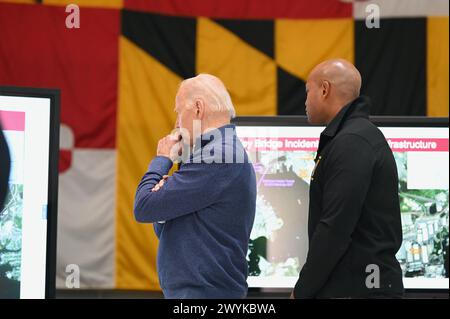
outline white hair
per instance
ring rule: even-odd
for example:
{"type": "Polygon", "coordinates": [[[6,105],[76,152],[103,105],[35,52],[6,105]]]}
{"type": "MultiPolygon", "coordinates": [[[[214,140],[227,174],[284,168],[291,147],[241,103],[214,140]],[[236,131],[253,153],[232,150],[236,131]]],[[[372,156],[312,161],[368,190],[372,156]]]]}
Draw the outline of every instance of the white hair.
{"type": "Polygon", "coordinates": [[[225,86],[221,80],[215,76],[208,74],[200,74],[195,77],[187,79],[181,82],[180,87],[186,87],[188,93],[185,97],[191,101],[193,101],[198,98],[202,98],[211,112],[228,112],[230,118],[234,118],[236,114],[231,98],[225,86]]]}

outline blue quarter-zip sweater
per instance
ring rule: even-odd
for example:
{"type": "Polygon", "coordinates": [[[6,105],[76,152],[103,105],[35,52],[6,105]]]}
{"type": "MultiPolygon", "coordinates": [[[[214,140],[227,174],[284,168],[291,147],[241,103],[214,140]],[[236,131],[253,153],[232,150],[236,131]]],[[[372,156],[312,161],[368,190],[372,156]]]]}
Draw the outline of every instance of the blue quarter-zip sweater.
{"type": "Polygon", "coordinates": [[[158,250],[157,263],[160,284],[166,298],[242,298],[246,296],[248,267],[246,259],[249,239],[255,216],[256,188],[255,173],[244,149],[236,134],[234,125],[230,124],[202,135],[194,147],[190,160],[180,166],[179,170],[169,177],[161,189],[155,193],[150,190],[168,173],[174,163],[167,157],[156,157],[151,162],[137,189],[134,210],[136,221],[143,223],[153,223],[156,234],[160,241],[158,250]]]}

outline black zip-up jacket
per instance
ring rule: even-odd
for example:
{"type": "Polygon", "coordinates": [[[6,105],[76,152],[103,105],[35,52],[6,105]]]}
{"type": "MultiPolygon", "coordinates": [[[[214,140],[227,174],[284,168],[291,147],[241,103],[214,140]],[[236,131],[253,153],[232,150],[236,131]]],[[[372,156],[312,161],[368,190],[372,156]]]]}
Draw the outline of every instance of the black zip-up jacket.
{"type": "Polygon", "coordinates": [[[341,110],[321,134],[318,151],[315,160],[316,165],[312,175],[310,187],[310,203],[308,229],[309,235],[309,249],[306,262],[300,273],[294,292],[295,298],[345,298],[400,297],[403,293],[402,274],[400,266],[395,256],[402,243],[402,232],[398,190],[398,174],[393,154],[383,134],[369,119],[370,104],[367,97],[360,96],[341,110]]]}

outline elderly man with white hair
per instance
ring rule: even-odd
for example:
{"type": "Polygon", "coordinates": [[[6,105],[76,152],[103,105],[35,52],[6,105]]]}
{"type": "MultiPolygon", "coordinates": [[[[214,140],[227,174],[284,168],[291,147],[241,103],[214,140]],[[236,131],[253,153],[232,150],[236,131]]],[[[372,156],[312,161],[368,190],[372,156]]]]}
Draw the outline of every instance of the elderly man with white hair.
{"type": "Polygon", "coordinates": [[[247,282],[248,268],[246,259],[249,239],[255,216],[256,182],[254,170],[241,143],[236,135],[234,125],[230,124],[230,119],[236,115],[230,96],[222,82],[216,77],[204,73],[181,82],[176,98],[177,126],[182,134],[170,134],[159,141],[157,155],[151,162],[137,189],[134,212],[137,221],[143,223],[153,223],[155,231],[160,241],[158,251],[157,262],[160,284],[166,298],[244,298],[247,293],[247,282]],[[171,176],[167,176],[179,152],[184,152],[183,161],[178,170],[171,176]]]}

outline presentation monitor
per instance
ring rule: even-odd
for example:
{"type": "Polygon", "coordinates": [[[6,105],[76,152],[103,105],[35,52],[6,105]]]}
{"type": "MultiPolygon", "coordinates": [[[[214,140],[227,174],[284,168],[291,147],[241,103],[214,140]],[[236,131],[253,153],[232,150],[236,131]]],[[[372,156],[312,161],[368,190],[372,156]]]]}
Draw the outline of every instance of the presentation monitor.
{"type": "MultiPolygon", "coordinates": [[[[237,132],[252,160],[257,176],[257,192],[256,215],[248,252],[249,272],[248,283],[250,288],[293,288],[298,278],[298,274],[305,262],[308,249],[308,235],[307,231],[309,200],[309,186],[320,135],[324,128],[308,124],[305,116],[279,116],[277,117],[239,117],[234,120],[237,132]]],[[[403,237],[403,242],[396,256],[402,268],[405,289],[431,289],[448,290],[449,192],[449,140],[448,118],[402,117],[372,117],[371,120],[379,127],[386,138],[393,152],[397,164],[399,179],[399,192],[403,237]]]]}
{"type": "Polygon", "coordinates": [[[54,297],[55,281],[57,202],[59,131],[59,107],[60,95],[58,90],[0,87],[0,125],[9,149],[11,164],[9,176],[8,192],[4,205],[0,210],[0,298],[30,298],[37,299],[54,297]]]}

